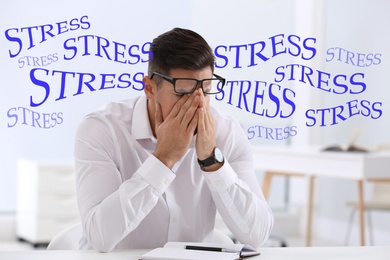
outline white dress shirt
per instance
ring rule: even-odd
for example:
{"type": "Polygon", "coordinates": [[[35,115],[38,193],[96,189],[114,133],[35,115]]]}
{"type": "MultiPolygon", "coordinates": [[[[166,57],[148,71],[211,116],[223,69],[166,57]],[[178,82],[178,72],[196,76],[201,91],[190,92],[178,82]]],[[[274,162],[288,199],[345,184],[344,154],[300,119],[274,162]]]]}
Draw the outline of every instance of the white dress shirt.
{"type": "Polygon", "coordinates": [[[80,242],[80,249],[94,249],[105,252],[119,249],[140,248],[153,248],[162,246],[169,241],[211,242],[217,209],[229,229],[239,241],[256,247],[262,244],[268,237],[273,225],[272,213],[263,195],[253,169],[253,160],[250,145],[239,123],[229,116],[220,113],[212,108],[212,112],[217,126],[217,145],[223,151],[225,159],[224,165],[216,172],[204,172],[199,168],[195,147],[195,136],[189,149],[180,161],[175,164],[172,170],[168,168],[153,155],[157,141],[153,135],[148,117],[146,96],[142,96],[120,102],[110,103],[103,109],[87,115],[78,128],[75,143],[75,156],[77,197],[83,231],[83,237],[80,242]]]}

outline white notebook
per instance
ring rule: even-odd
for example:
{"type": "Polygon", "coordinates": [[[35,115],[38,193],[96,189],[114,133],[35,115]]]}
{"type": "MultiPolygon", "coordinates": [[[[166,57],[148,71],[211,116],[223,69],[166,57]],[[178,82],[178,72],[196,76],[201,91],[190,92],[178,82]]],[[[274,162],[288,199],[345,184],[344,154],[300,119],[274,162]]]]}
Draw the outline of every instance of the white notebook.
{"type": "Polygon", "coordinates": [[[173,242],[169,242],[163,246],[165,247],[154,249],[148,252],[141,257],[141,260],[171,259],[172,260],[202,260],[206,259],[221,260],[233,260],[241,258],[251,256],[257,255],[261,254],[253,248],[247,245],[239,244],[230,244],[208,243],[199,243],[173,242]]]}

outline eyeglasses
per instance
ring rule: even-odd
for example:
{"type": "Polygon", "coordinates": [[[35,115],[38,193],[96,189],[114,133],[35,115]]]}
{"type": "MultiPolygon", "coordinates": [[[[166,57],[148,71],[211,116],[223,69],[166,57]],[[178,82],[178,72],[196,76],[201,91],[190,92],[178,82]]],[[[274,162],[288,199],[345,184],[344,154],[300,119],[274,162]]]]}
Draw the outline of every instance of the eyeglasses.
{"type": "Polygon", "coordinates": [[[226,81],[225,79],[215,74],[212,75],[216,78],[199,80],[191,78],[174,78],[161,74],[157,72],[153,72],[150,78],[153,79],[154,75],[156,75],[173,84],[175,93],[180,94],[189,94],[193,93],[196,89],[198,85],[200,85],[204,94],[216,94],[221,93],[226,81]]]}

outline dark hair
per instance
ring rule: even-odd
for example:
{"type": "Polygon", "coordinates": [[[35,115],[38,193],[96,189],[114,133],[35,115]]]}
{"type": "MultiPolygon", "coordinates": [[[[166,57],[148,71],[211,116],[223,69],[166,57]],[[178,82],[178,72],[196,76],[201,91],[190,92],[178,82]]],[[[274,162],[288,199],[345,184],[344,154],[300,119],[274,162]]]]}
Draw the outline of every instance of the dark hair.
{"type": "Polygon", "coordinates": [[[169,75],[171,69],[179,68],[189,70],[198,70],[203,69],[209,66],[214,72],[214,64],[215,58],[212,49],[202,36],[195,32],[187,29],[175,28],[163,34],[154,39],[150,48],[151,54],[149,58],[148,73],[150,75],[154,72],[158,72],[167,75],[169,75]]]}

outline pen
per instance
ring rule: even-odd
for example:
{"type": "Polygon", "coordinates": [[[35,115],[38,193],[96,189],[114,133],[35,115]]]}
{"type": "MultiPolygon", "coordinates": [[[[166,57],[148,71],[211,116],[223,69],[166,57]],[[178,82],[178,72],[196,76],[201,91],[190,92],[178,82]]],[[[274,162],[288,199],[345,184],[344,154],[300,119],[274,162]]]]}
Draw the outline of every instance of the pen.
{"type": "Polygon", "coordinates": [[[194,250],[211,251],[219,252],[234,253],[238,253],[240,252],[235,250],[229,249],[216,247],[212,247],[198,246],[187,245],[186,247],[185,245],[185,249],[190,250],[194,250]]]}

